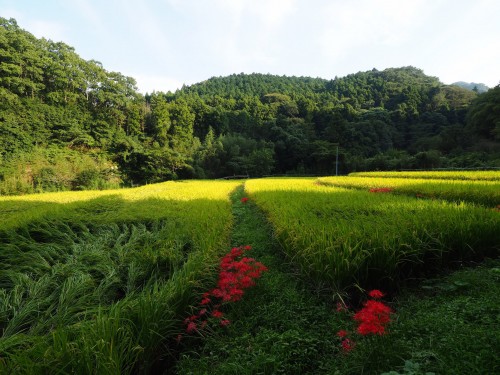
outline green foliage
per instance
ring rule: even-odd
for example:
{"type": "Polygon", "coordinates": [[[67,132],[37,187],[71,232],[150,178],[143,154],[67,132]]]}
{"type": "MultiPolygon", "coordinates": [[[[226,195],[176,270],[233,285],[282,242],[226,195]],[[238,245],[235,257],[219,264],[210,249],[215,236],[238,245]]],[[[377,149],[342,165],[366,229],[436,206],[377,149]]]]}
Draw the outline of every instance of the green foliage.
{"type": "Polygon", "coordinates": [[[500,141],[500,86],[496,86],[496,87],[481,95],[472,103],[468,116],[468,126],[474,130],[474,132],[483,137],[500,141]]]}
{"type": "MultiPolygon", "coordinates": [[[[236,74],[225,77],[215,77],[171,93],[156,92],[144,97],[137,92],[134,79],[105,69],[98,61],[81,59],[72,47],[60,42],[36,38],[19,27],[15,20],[0,18],[0,164],[39,147],[55,146],[100,156],[117,164],[125,183],[140,184],[180,178],[219,177],[236,173],[257,176],[268,174],[333,174],[337,168],[333,161],[332,149],[340,144],[339,173],[344,174],[354,170],[406,168],[466,167],[497,166],[500,159],[499,133],[496,123],[495,88],[480,96],[475,92],[456,86],[447,86],[412,66],[362,72],[331,80],[317,78],[275,76],[267,74],[236,74]],[[212,144],[202,144],[212,130],[212,144]],[[241,147],[240,153],[233,146],[241,147]]],[[[47,170],[42,177],[42,185],[50,189],[66,189],[68,185],[55,183],[47,170]]],[[[73,188],[104,186],[95,181],[81,185],[92,174],[88,171],[73,188]]],[[[15,176],[18,182],[11,184],[12,192],[26,192],[22,176],[15,176]]]]}
{"type": "Polygon", "coordinates": [[[473,268],[465,268],[450,275],[425,281],[417,287],[405,290],[394,303],[398,318],[390,327],[391,333],[377,342],[367,342],[357,346],[356,351],[343,361],[340,373],[345,374],[365,373],[412,374],[478,374],[495,373],[500,365],[495,349],[500,345],[496,311],[499,303],[499,260],[492,260],[473,268]]]}
{"type": "Polygon", "coordinates": [[[12,158],[0,166],[0,195],[9,195],[23,193],[43,192],[71,190],[98,189],[114,188],[119,187],[122,181],[115,164],[106,159],[104,155],[97,153],[83,153],[73,150],[53,146],[48,148],[35,147],[32,151],[18,154],[16,159],[12,158]]]}

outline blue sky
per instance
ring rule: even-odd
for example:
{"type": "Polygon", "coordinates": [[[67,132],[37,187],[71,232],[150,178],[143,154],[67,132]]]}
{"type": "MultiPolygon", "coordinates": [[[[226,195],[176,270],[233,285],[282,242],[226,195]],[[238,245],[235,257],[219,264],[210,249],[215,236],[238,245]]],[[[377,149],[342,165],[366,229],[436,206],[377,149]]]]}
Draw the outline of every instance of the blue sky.
{"type": "Polygon", "coordinates": [[[169,91],[213,77],[245,72],[318,77],[327,79],[367,70],[411,65],[423,69],[426,74],[438,77],[444,84],[459,81],[480,82],[492,87],[500,83],[500,1],[496,0],[45,0],[0,0],[0,17],[17,19],[19,26],[37,36],[64,42],[73,47],[82,58],[100,61],[106,69],[134,77],[140,92],[169,91]]]}

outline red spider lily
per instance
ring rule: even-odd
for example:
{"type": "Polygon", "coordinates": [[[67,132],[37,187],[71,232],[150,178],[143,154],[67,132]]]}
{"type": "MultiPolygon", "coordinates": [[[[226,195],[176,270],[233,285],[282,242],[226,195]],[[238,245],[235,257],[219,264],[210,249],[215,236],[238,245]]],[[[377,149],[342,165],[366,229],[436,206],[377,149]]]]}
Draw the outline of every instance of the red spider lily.
{"type": "Polygon", "coordinates": [[[346,338],[342,341],[341,346],[342,344],[342,348],[345,353],[349,352],[353,350],[355,346],[355,342],[348,338],[346,338]]]}
{"type": "Polygon", "coordinates": [[[340,330],[337,332],[337,336],[341,338],[343,338],[347,336],[348,334],[349,333],[345,330],[340,330]]]}
{"type": "MultiPolygon", "coordinates": [[[[383,335],[387,333],[386,329],[391,320],[391,315],[393,312],[390,307],[386,305],[382,302],[374,299],[381,299],[385,294],[379,290],[375,289],[368,292],[368,295],[374,300],[369,300],[365,302],[363,308],[354,314],[353,318],[358,324],[356,333],[362,336],[365,336],[370,334],[383,335]]],[[[350,334],[345,330],[339,330],[336,335],[342,339],[341,345],[344,353],[351,351],[355,346],[355,342],[347,337],[350,334]]],[[[346,307],[339,302],[337,305],[337,311],[342,311],[346,307]]]]}
{"type": "Polygon", "coordinates": [[[373,298],[378,299],[379,299],[385,296],[385,294],[379,290],[375,289],[368,292],[368,295],[373,298]]]}
{"type": "Polygon", "coordinates": [[[219,276],[216,288],[204,293],[200,303],[200,312],[185,319],[183,323],[187,325],[186,330],[189,333],[205,328],[208,322],[208,306],[215,301],[219,301],[219,303],[213,305],[213,309],[210,316],[219,320],[220,326],[226,326],[230,324],[229,319],[223,319],[224,315],[219,309],[222,303],[227,302],[234,302],[239,300],[243,297],[245,289],[255,285],[255,279],[259,278],[268,269],[261,263],[256,261],[255,259],[242,256],[247,251],[252,249],[250,245],[245,246],[235,247],[221,259],[219,276]],[[196,320],[200,320],[197,326],[196,320]]]}
{"type": "Polygon", "coordinates": [[[372,188],[368,191],[371,193],[389,193],[395,190],[393,188],[383,187],[381,188],[372,188]]]}
{"type": "Polygon", "coordinates": [[[186,330],[187,333],[191,333],[195,331],[197,331],[197,327],[196,323],[192,322],[188,323],[186,330]]]}
{"type": "Polygon", "coordinates": [[[347,308],[345,304],[340,302],[337,302],[336,307],[336,311],[339,312],[346,312],[347,310],[347,308]]]}
{"type": "Polygon", "coordinates": [[[223,317],[223,313],[217,310],[216,310],[212,312],[212,316],[216,318],[220,318],[223,317]]]}
{"type": "Polygon", "coordinates": [[[375,334],[382,335],[385,333],[385,329],[390,320],[390,314],[393,312],[390,308],[381,302],[377,301],[369,300],[361,310],[354,315],[354,320],[358,321],[359,323],[357,331],[360,335],[375,334]]]}
{"type": "Polygon", "coordinates": [[[250,199],[247,197],[243,197],[242,199],[241,197],[241,202],[245,204],[250,199]]]}

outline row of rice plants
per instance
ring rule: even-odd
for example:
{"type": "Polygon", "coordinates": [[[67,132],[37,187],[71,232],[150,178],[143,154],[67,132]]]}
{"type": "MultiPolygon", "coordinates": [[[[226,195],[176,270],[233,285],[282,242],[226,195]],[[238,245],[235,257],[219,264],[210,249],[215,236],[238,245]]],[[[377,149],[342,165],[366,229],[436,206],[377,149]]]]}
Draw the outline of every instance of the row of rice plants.
{"type": "Polygon", "coordinates": [[[491,171],[404,171],[400,172],[392,171],[358,172],[349,173],[349,176],[364,177],[391,178],[405,178],[428,179],[440,179],[465,180],[500,181],[500,170],[493,170],[491,171]]]}
{"type": "Polygon", "coordinates": [[[0,213],[5,219],[0,226],[0,373],[95,373],[122,374],[152,371],[162,353],[168,353],[172,338],[183,328],[180,321],[196,298],[196,291],[213,274],[212,270],[226,251],[232,219],[229,195],[240,183],[234,181],[194,182],[171,182],[132,189],[102,192],[73,192],[4,198],[0,198],[0,213]]]}
{"type": "Polygon", "coordinates": [[[439,267],[454,259],[470,259],[498,253],[500,242],[500,217],[497,212],[466,203],[457,204],[434,200],[421,200],[411,197],[386,194],[372,194],[367,191],[322,186],[309,179],[262,179],[247,181],[245,187],[248,193],[267,214],[274,227],[275,233],[289,257],[306,273],[318,281],[329,283],[333,288],[340,290],[355,283],[368,287],[392,288],[398,280],[410,277],[432,268],[439,267]]]}
{"type": "Polygon", "coordinates": [[[348,176],[346,177],[327,177],[319,178],[318,182],[325,185],[341,187],[364,189],[390,188],[393,193],[412,195],[420,198],[443,199],[456,202],[465,201],[479,204],[490,207],[495,207],[500,205],[500,181],[447,180],[449,179],[438,180],[405,178],[386,178],[364,177],[348,176]]]}

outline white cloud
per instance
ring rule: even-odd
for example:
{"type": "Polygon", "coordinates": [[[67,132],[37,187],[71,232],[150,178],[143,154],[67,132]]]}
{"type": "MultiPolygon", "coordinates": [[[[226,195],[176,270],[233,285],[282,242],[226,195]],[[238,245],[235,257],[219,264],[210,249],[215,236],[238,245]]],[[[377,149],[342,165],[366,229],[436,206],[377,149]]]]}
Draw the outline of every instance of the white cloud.
{"type": "Polygon", "coordinates": [[[89,23],[99,27],[100,29],[104,23],[98,8],[93,6],[91,1],[83,0],[73,0],[70,4],[66,4],[67,6],[71,5],[71,8],[75,7],[78,12],[78,14],[89,21],[89,23]]]}
{"type": "Polygon", "coordinates": [[[276,28],[282,25],[286,21],[287,17],[297,9],[295,0],[275,0],[271,1],[267,0],[255,0],[253,1],[246,1],[246,8],[251,12],[257,15],[266,27],[276,28]]]}
{"type": "Polygon", "coordinates": [[[40,38],[43,37],[57,42],[61,41],[65,41],[66,37],[66,27],[63,25],[55,22],[51,22],[39,20],[35,21],[28,21],[26,25],[26,29],[30,31],[34,35],[40,38]]]}
{"type": "Polygon", "coordinates": [[[66,32],[66,26],[61,22],[57,22],[38,19],[34,19],[25,13],[17,10],[8,8],[2,9],[0,7],[0,13],[2,17],[15,19],[20,27],[34,35],[38,38],[42,38],[51,39],[55,41],[64,41],[66,32]]]}
{"type": "Polygon", "coordinates": [[[415,27],[425,19],[424,13],[429,3],[422,0],[408,0],[403,2],[395,0],[384,0],[378,1],[361,0],[345,2],[335,2],[326,6],[321,13],[323,17],[321,21],[324,26],[318,41],[322,51],[325,56],[334,60],[348,55],[352,53],[357,53],[360,49],[369,48],[369,49],[395,47],[405,42],[411,37],[415,27]]]}
{"type": "Polygon", "coordinates": [[[168,92],[169,91],[176,92],[174,91],[182,87],[183,82],[171,77],[163,75],[154,75],[144,74],[138,73],[140,74],[131,74],[136,79],[139,90],[142,94],[151,93],[154,91],[168,92]]]}
{"type": "Polygon", "coordinates": [[[128,1],[123,3],[119,11],[124,13],[126,17],[129,29],[133,31],[134,36],[142,40],[149,48],[154,49],[156,53],[166,57],[169,47],[169,42],[166,33],[166,26],[161,24],[161,15],[155,14],[153,9],[147,3],[134,1],[128,1]]]}

